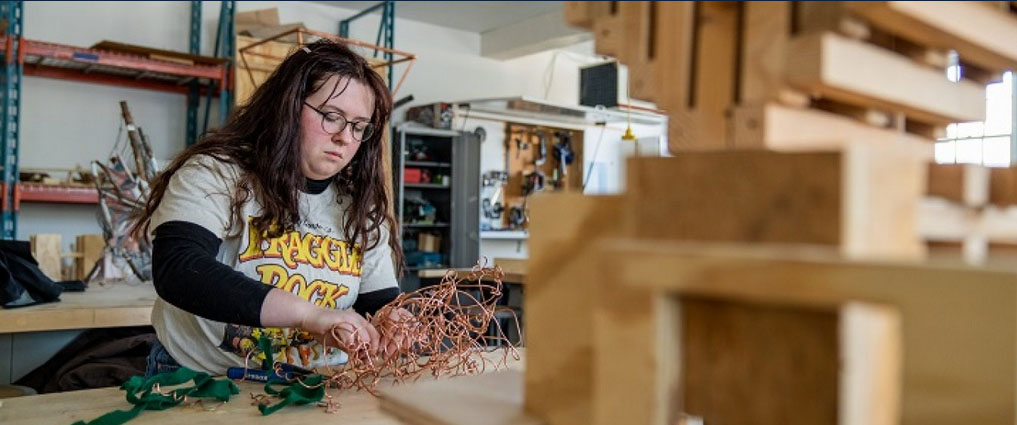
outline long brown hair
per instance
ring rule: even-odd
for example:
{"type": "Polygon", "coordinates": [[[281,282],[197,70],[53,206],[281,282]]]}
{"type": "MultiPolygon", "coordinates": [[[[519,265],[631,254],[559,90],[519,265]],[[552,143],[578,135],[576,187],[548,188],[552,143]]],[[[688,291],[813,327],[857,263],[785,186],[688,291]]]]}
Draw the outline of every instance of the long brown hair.
{"type": "Polygon", "coordinates": [[[248,102],[233,113],[224,126],[203,136],[200,142],[182,152],[153,182],[151,194],[133,229],[135,236],[148,237],[152,215],[159,205],[174,174],[189,160],[198,155],[206,155],[239,168],[242,174],[232,195],[230,217],[227,227],[240,232],[242,206],[254,197],[263,207],[263,215],[252,219],[251,225],[264,237],[275,238],[292,229],[300,219],[298,205],[299,189],[305,187],[306,179],[300,170],[300,117],[303,101],[333,75],[360,81],[372,91],[375,102],[371,121],[376,131],[360,147],[350,163],[334,178],[339,189],[338,204],[346,195],[352,199],[343,228],[345,239],[359,243],[366,250],[378,245],[382,225],[390,231],[388,241],[398,273],[402,271],[403,257],[397,228],[389,207],[382,161],[382,140],[392,109],[392,97],[384,81],[371,67],[365,59],[351,50],[345,44],[323,39],[303,46],[285,59],[273,73],[254,93],[248,102]]]}

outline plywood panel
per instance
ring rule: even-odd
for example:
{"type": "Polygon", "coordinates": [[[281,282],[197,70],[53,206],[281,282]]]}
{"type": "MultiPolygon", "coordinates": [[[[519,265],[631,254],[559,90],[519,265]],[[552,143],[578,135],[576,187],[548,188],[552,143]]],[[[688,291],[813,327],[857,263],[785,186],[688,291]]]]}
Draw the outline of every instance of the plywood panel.
{"type": "Polygon", "coordinates": [[[46,276],[55,281],[61,281],[61,234],[36,234],[30,236],[30,242],[32,255],[38,263],[40,269],[46,276]]]}
{"type": "Polygon", "coordinates": [[[101,234],[88,234],[86,235],[78,235],[76,239],[75,250],[82,256],[75,258],[75,263],[76,279],[85,279],[98,260],[102,258],[107,243],[101,234]]]}

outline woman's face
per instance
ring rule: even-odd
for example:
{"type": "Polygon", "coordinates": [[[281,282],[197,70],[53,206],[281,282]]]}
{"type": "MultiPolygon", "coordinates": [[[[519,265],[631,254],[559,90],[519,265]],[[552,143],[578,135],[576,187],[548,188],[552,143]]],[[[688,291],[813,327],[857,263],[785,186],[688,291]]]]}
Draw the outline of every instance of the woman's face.
{"type": "Polygon", "coordinates": [[[300,167],[305,177],[316,180],[329,179],[349,164],[362,143],[354,135],[353,122],[360,121],[370,122],[374,106],[373,94],[365,84],[359,81],[332,76],[306,99],[302,108],[300,128],[300,167]],[[331,135],[323,126],[323,113],[326,128],[337,128],[339,124],[336,118],[340,115],[350,122],[337,133],[331,135]],[[348,84],[344,92],[342,88],[348,84]]]}

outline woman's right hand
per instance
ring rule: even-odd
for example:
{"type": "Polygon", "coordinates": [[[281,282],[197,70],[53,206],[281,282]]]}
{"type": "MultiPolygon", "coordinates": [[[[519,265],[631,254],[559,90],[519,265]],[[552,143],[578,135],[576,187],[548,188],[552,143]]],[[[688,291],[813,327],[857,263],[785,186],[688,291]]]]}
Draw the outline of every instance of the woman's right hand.
{"type": "Polygon", "coordinates": [[[369,354],[376,354],[379,344],[380,337],[378,332],[371,323],[362,316],[353,311],[330,310],[319,308],[315,308],[304,315],[299,327],[325,342],[328,346],[339,347],[353,347],[360,343],[366,343],[369,354]],[[333,333],[333,328],[337,330],[333,333]]]}

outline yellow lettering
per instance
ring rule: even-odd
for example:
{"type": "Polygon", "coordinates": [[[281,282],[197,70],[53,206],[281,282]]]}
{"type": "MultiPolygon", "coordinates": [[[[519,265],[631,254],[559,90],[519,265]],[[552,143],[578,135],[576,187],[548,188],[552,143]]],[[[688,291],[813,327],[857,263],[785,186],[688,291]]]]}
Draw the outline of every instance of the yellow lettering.
{"type": "Polygon", "coordinates": [[[345,241],[339,241],[336,249],[337,255],[340,259],[340,266],[337,271],[343,274],[350,274],[351,268],[350,260],[349,256],[348,243],[345,241]]]}
{"type": "Polygon", "coordinates": [[[283,252],[283,259],[285,264],[291,269],[295,269],[296,265],[295,259],[299,254],[301,242],[299,233],[295,231],[288,233],[288,240],[285,248],[283,252]]]}
{"type": "Polygon", "coordinates": [[[282,288],[288,279],[287,280],[288,275],[287,271],[281,266],[273,264],[264,264],[256,267],[256,270],[259,274],[261,278],[261,282],[278,288],[282,288]]]}
{"type": "Polygon", "coordinates": [[[362,252],[360,244],[355,244],[350,255],[349,260],[351,264],[350,273],[355,276],[360,276],[362,267],[362,252]]]}
{"type": "Polygon", "coordinates": [[[254,227],[250,225],[252,218],[248,216],[248,243],[247,247],[239,257],[239,262],[243,262],[255,259],[262,258],[262,253],[261,245],[262,240],[254,227]]]}
{"type": "Polygon", "coordinates": [[[287,280],[285,286],[281,288],[285,291],[298,295],[306,290],[306,279],[302,275],[298,274],[292,274],[287,280]]]}
{"type": "Polygon", "coordinates": [[[309,301],[313,302],[316,294],[325,292],[324,282],[320,280],[314,280],[311,284],[304,287],[298,295],[300,297],[309,301]]]}
{"type": "Polygon", "coordinates": [[[288,243],[289,234],[282,234],[280,237],[274,238],[270,240],[270,244],[268,249],[264,251],[264,257],[269,258],[282,258],[283,255],[282,252],[284,250],[288,243]]]}
{"type": "Polygon", "coordinates": [[[319,248],[322,243],[322,237],[317,235],[306,234],[303,239],[301,248],[302,250],[302,255],[305,260],[304,262],[315,268],[322,268],[324,261],[324,256],[319,248]]]}
{"type": "Polygon", "coordinates": [[[341,258],[337,253],[338,241],[330,237],[326,237],[326,241],[322,244],[325,257],[324,260],[329,269],[333,271],[339,271],[341,258]]]}
{"type": "Polygon", "coordinates": [[[318,305],[326,308],[337,309],[338,301],[336,300],[349,293],[349,288],[345,285],[340,285],[329,283],[325,289],[325,294],[318,305]]]}

